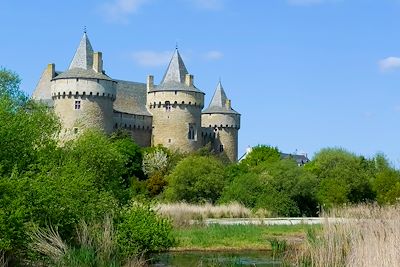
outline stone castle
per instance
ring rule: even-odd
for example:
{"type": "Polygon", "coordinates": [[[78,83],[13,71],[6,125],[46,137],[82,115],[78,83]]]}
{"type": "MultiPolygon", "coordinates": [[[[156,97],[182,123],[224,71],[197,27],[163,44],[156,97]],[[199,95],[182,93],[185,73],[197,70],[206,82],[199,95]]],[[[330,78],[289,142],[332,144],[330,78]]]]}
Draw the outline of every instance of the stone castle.
{"type": "Polygon", "coordinates": [[[33,94],[33,99],[41,101],[53,108],[55,112],[60,118],[62,125],[61,138],[65,140],[72,139],[85,128],[97,128],[109,133],[122,128],[129,132],[136,143],[143,147],[160,145],[183,152],[192,152],[210,143],[213,150],[217,153],[225,153],[232,162],[237,161],[238,153],[238,131],[240,127],[240,114],[231,108],[231,102],[227,97],[220,81],[209,105],[204,111],[204,93],[194,85],[194,78],[187,70],[177,48],[176,49],[160,84],[155,86],[153,75],[148,75],[146,83],[118,80],[108,77],[103,69],[102,53],[93,51],[91,44],[85,31],[68,70],[62,72],[56,70],[54,64],[49,64],[43,73],[33,94]]]}

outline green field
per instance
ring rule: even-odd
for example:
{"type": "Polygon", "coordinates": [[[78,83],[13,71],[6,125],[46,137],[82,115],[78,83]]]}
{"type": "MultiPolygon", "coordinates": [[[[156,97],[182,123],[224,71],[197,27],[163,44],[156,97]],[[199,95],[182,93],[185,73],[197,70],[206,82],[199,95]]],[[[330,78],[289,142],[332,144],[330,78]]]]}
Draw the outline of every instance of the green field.
{"type": "Polygon", "coordinates": [[[260,225],[212,225],[210,226],[195,226],[190,228],[178,229],[174,230],[177,238],[178,244],[173,250],[242,250],[246,249],[263,250],[267,250],[271,249],[268,239],[286,240],[288,244],[292,244],[294,245],[302,243],[307,231],[310,227],[316,228],[321,226],[299,225],[276,225],[272,226],[260,225]]]}

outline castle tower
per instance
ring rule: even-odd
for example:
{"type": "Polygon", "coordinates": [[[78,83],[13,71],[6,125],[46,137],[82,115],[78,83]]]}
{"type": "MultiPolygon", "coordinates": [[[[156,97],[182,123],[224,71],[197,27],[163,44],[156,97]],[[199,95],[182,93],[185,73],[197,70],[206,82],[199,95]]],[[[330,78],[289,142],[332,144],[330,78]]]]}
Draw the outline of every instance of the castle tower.
{"type": "Polygon", "coordinates": [[[204,93],[195,87],[193,80],[193,75],[189,74],[179,53],[178,48],[173,55],[166,72],[159,86],[154,86],[153,76],[149,76],[147,80],[147,104],[149,111],[153,114],[152,146],[160,144],[166,147],[184,152],[191,152],[196,150],[201,147],[201,111],[204,106],[204,93]]]}
{"type": "Polygon", "coordinates": [[[55,75],[54,64],[50,64],[48,68],[52,68],[51,73],[51,96],[54,103],[54,107],[56,114],[60,117],[63,128],[61,134],[64,138],[69,139],[85,128],[96,128],[111,134],[113,127],[113,103],[116,93],[116,82],[104,74],[102,56],[102,52],[94,52],[87,35],[85,31],[68,70],[58,75],[55,75]]]}
{"type": "Polygon", "coordinates": [[[220,81],[219,82],[209,106],[209,107],[202,112],[202,128],[213,128],[215,139],[213,144],[215,152],[225,152],[229,159],[233,162],[237,162],[238,150],[238,131],[240,128],[240,114],[231,108],[231,101],[227,97],[220,81]]]}

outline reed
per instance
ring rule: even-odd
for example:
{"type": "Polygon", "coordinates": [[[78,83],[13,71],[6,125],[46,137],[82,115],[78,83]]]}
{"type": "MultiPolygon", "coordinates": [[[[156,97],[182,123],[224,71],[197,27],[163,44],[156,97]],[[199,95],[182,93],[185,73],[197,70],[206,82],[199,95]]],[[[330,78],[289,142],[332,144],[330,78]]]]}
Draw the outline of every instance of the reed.
{"type": "Polygon", "coordinates": [[[324,215],[325,218],[321,232],[310,231],[307,235],[307,241],[304,248],[296,254],[296,265],[301,266],[353,266],[357,267],[380,266],[400,266],[400,227],[398,222],[400,221],[400,205],[382,207],[374,204],[363,204],[361,205],[335,209],[324,215]]]}
{"type": "Polygon", "coordinates": [[[219,205],[205,204],[199,205],[191,204],[180,202],[181,203],[158,204],[155,208],[160,215],[168,218],[173,221],[175,226],[183,226],[191,224],[195,220],[200,222],[206,219],[211,218],[247,218],[252,216],[251,210],[242,205],[238,203],[232,203],[223,205],[219,205]]]}

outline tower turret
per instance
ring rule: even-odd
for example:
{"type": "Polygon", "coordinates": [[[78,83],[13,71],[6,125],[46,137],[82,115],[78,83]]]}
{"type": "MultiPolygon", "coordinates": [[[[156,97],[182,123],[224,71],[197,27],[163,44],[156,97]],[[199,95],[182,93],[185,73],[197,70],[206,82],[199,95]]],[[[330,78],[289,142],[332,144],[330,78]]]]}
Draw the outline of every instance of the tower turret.
{"type": "Polygon", "coordinates": [[[62,133],[66,139],[71,138],[83,128],[97,128],[109,133],[113,130],[113,103],[116,93],[116,82],[104,73],[103,69],[102,52],[93,52],[91,44],[85,31],[68,70],[52,78],[51,83],[51,95],[54,102],[54,108],[61,120],[63,128],[62,133]]]}
{"type": "Polygon", "coordinates": [[[153,77],[149,75],[147,87],[147,105],[149,110],[153,116],[152,145],[156,145],[161,144],[172,149],[179,149],[185,152],[189,152],[197,150],[202,144],[200,136],[201,132],[201,111],[204,106],[204,93],[195,87],[193,75],[189,74],[177,48],[173,55],[166,72],[161,82],[158,86],[153,85],[153,77]]]}
{"type": "Polygon", "coordinates": [[[209,107],[202,112],[202,127],[212,129],[214,133],[215,137],[213,145],[216,152],[225,152],[229,159],[233,162],[237,161],[238,149],[238,131],[240,128],[240,114],[231,108],[231,101],[227,97],[220,81],[217,86],[209,107]]]}

